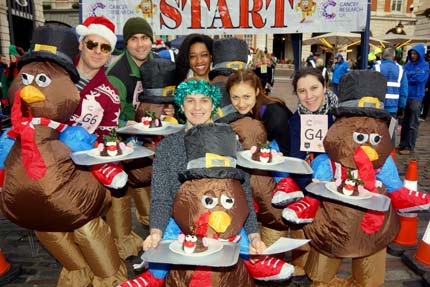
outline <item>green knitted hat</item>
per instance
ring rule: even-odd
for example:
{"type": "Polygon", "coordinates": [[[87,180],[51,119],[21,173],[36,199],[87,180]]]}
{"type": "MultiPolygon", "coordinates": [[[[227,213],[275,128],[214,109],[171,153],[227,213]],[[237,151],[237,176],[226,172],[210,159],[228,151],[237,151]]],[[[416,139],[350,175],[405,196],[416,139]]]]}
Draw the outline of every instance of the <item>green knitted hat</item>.
{"type": "Polygon", "coordinates": [[[153,32],[151,27],[145,19],[138,17],[132,17],[134,18],[129,18],[126,22],[123,27],[123,33],[124,43],[126,44],[129,38],[136,34],[144,34],[150,37],[152,43],[153,41],[153,32]]]}

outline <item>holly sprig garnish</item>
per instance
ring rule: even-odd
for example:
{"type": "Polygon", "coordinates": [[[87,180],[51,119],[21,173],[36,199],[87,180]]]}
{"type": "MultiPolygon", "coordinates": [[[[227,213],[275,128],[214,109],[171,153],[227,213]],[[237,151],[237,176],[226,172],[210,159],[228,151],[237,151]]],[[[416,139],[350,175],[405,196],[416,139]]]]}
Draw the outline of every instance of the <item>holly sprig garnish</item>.
{"type": "Polygon", "coordinates": [[[157,113],[153,111],[147,110],[145,110],[145,114],[153,119],[153,120],[157,118],[157,113]]]}
{"type": "Polygon", "coordinates": [[[268,141],[265,143],[259,143],[259,148],[262,149],[269,149],[270,147],[270,142],[268,141]]]}
{"type": "Polygon", "coordinates": [[[112,129],[109,134],[110,135],[103,135],[103,139],[105,143],[110,142],[116,142],[118,139],[116,132],[116,130],[114,129],[112,129]]]}
{"type": "Polygon", "coordinates": [[[364,186],[364,182],[360,179],[359,178],[355,178],[350,170],[348,170],[347,173],[347,178],[352,181],[356,183],[358,185],[364,186]]]}

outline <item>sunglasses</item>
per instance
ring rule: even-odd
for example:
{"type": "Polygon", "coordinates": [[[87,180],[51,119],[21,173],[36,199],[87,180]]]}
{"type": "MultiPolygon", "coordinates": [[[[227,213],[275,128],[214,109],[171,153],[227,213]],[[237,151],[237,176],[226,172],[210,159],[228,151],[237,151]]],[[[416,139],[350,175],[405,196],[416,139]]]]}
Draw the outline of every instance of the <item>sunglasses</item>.
{"type": "MultiPolygon", "coordinates": [[[[89,40],[85,42],[86,47],[90,50],[94,50],[95,49],[99,46],[99,43],[91,40],[89,40]]],[[[109,53],[112,49],[110,45],[108,44],[100,44],[100,48],[101,52],[105,53],[105,54],[109,53]]]]}

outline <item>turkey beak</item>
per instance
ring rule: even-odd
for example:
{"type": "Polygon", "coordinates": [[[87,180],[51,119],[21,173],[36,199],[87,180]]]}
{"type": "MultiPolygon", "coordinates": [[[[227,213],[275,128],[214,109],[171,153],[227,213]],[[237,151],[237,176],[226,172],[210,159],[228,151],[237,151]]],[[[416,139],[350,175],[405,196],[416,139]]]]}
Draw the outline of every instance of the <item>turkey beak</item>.
{"type": "Polygon", "coordinates": [[[365,152],[368,157],[370,161],[374,161],[379,159],[378,153],[372,147],[368,146],[361,146],[361,149],[365,152]]]}
{"type": "Polygon", "coordinates": [[[225,232],[230,225],[231,223],[231,218],[226,212],[222,211],[216,211],[211,213],[208,220],[208,224],[214,231],[218,233],[222,233],[225,232]]]}
{"type": "Polygon", "coordinates": [[[28,104],[44,101],[46,98],[42,92],[37,88],[33,86],[29,85],[23,88],[20,93],[20,96],[24,102],[25,101],[28,104]]]}

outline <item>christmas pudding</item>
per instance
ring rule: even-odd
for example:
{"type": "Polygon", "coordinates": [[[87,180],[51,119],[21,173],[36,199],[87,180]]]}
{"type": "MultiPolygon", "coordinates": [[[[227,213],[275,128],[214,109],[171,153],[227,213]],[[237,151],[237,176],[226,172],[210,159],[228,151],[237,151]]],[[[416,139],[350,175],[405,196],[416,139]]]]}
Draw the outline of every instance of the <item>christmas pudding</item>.
{"type": "Polygon", "coordinates": [[[146,116],[142,117],[141,119],[142,125],[143,123],[144,128],[159,128],[163,126],[162,123],[161,119],[159,117],[158,118],[156,113],[148,110],[146,110],[145,113],[146,116]]]}
{"type": "Polygon", "coordinates": [[[252,160],[257,161],[264,163],[271,163],[273,159],[273,157],[276,153],[276,151],[270,149],[269,144],[270,146],[270,142],[265,142],[267,143],[261,143],[257,145],[259,146],[252,146],[250,150],[252,155],[252,160]]]}
{"type": "Polygon", "coordinates": [[[364,182],[356,177],[356,173],[349,171],[347,173],[347,178],[341,181],[337,188],[337,191],[342,194],[350,196],[358,196],[359,194],[359,190],[362,190],[364,187],[363,188],[364,182]]]}
{"type": "Polygon", "coordinates": [[[187,254],[198,253],[204,252],[204,251],[208,250],[208,241],[207,237],[203,237],[195,235],[187,235],[181,234],[178,239],[181,244],[182,244],[184,252],[187,254]]]}
{"type": "Polygon", "coordinates": [[[122,142],[121,142],[116,133],[116,129],[112,129],[109,135],[110,136],[105,136],[103,137],[104,141],[104,143],[100,143],[98,146],[98,150],[100,151],[100,156],[108,157],[109,156],[113,157],[114,156],[118,156],[122,155],[124,150],[126,149],[126,145],[122,142]]]}

